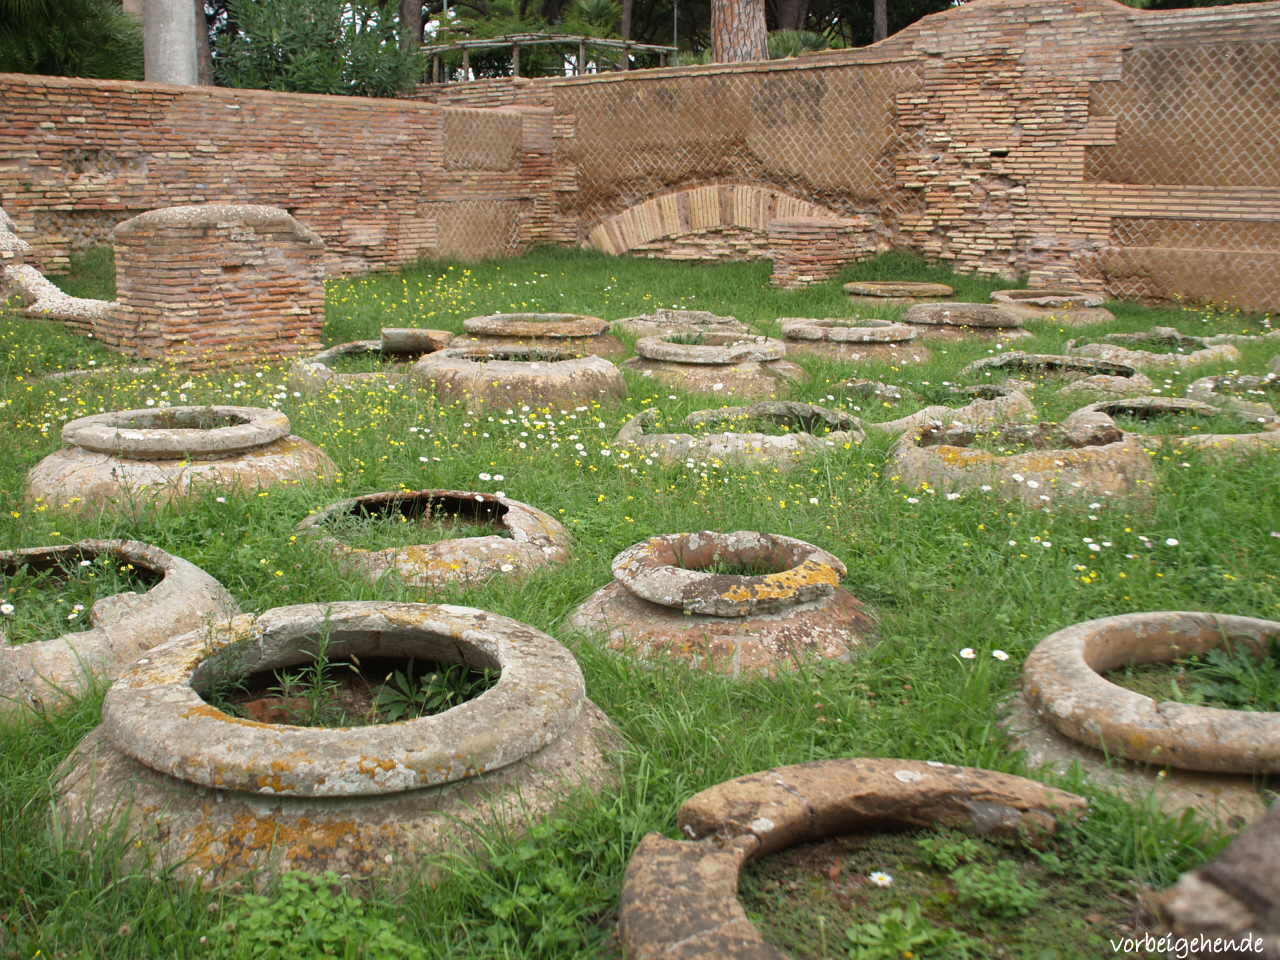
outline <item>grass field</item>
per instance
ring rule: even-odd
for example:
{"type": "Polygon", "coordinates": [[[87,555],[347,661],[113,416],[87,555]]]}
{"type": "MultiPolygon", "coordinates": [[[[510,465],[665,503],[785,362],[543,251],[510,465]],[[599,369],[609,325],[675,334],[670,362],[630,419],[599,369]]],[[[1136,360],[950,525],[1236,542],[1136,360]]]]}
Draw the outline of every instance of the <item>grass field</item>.
{"type": "MultiPolygon", "coordinates": [[[[89,854],[57,846],[46,829],[52,772],[99,718],[100,694],[57,716],[0,725],[0,956],[90,958],[335,956],[352,957],[616,957],[613,926],[624,864],[645,832],[676,834],[674,812],[689,795],[719,781],[776,765],[843,756],[905,757],[1028,773],[998,727],[1001,701],[1016,689],[1022,659],[1048,633],[1084,619],[1141,610],[1204,610],[1280,619],[1280,502],[1274,453],[1222,464],[1170,447],[1157,455],[1158,498],[1145,513],[1113,501],[1035,511],[976,492],[952,499],[899,485],[886,465],[891,439],[870,431],[864,444],[837,448],[791,472],[693,461],[665,467],[612,445],[617,428],[641,410],[657,408],[670,425],[694,410],[737,403],[737,397],[690,395],[629,374],[630,398],[577,410],[524,409],[469,415],[411,386],[370,385],[309,395],[294,393],[280,364],[230,372],[110,372],[130,361],[50,323],[0,313],[0,550],[114,536],[145,540],[195,563],[223,582],[248,613],[295,603],[375,599],[449,602],[493,610],[549,632],[575,651],[593,698],[626,735],[621,789],[582,798],[523,837],[487,833],[481,856],[449,858],[434,886],[414,874],[343,890],[290,877],[260,897],[234,885],[204,891],[123,865],[123,836],[89,854]],[[570,612],[610,578],[611,557],[650,535],[704,529],[765,531],[804,539],[836,554],[850,569],[845,585],[876,613],[881,640],[850,664],[816,667],[780,679],[734,682],[669,666],[639,667],[562,628],[570,612]],[[133,519],[111,512],[74,519],[21,498],[24,473],[58,446],[61,424],[92,412],[203,402],[278,407],[289,415],[295,433],[324,447],[342,475],[258,492],[237,492],[133,519]],[[293,526],[309,513],[339,499],[383,490],[429,488],[503,492],[560,518],[576,539],[574,559],[513,586],[502,581],[432,592],[350,578],[293,526]],[[105,370],[91,377],[49,381],[44,374],[87,366],[105,370]]],[[[838,280],[794,293],[768,287],[768,263],[700,266],[544,250],[513,260],[467,266],[435,263],[329,283],[326,344],[377,337],[382,325],[460,329],[465,317],[504,311],[580,312],[615,320],[662,306],[714,310],[776,335],[778,317],[849,315],[840,280],[901,278],[953,282],[960,300],[984,301],[1007,281],[961,276],[896,253],[850,268],[838,280]]],[[[1135,910],[1138,890],[1166,885],[1226,842],[1213,828],[1072,781],[1053,781],[1089,796],[1091,815],[1057,842],[1050,870],[1037,863],[1037,883],[1051,887],[1027,923],[1044,933],[974,955],[1047,960],[1112,956],[1105,938],[1144,927],[1135,910]],[[1086,920],[1080,893],[1104,905],[1086,920]]],[[[911,410],[846,399],[836,385],[853,375],[914,387],[926,403],[946,396],[963,366],[998,349],[979,340],[933,343],[930,363],[899,368],[798,359],[810,376],[789,395],[883,421],[911,410]]],[[[1111,303],[1117,321],[1089,332],[1138,331],[1163,323],[1190,333],[1258,333],[1270,320],[1225,309],[1159,309],[1111,303]]],[[[830,922],[852,927],[909,904],[901,890],[929,898],[931,923],[948,914],[960,930],[984,924],[978,908],[937,909],[957,890],[943,875],[928,885],[902,883],[830,922]]],[[[1264,374],[1275,346],[1246,345],[1240,362],[1153,377],[1160,394],[1181,396],[1189,381],[1211,373],[1264,374]]],[[[66,286],[80,295],[109,296],[110,260],[100,256],[80,262],[66,286]]],[[[1016,349],[1056,353],[1082,331],[1033,322],[1016,349]]],[[[1047,420],[1083,404],[1055,396],[1062,382],[1047,378],[1033,398],[1047,420]]],[[[899,956],[866,952],[838,928],[829,947],[832,956],[899,956]]],[[[917,957],[959,956],[924,940],[917,957]]],[[[870,312],[894,320],[900,307],[870,312]]]]}

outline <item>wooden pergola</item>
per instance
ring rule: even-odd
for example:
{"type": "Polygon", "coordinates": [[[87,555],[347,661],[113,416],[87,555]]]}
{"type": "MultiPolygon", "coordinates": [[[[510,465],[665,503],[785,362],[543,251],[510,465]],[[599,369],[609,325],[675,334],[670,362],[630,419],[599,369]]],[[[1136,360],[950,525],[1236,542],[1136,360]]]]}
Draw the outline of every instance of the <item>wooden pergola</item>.
{"type": "Polygon", "coordinates": [[[578,54],[575,66],[575,76],[584,73],[588,48],[602,48],[622,51],[619,69],[624,71],[630,68],[629,60],[632,52],[653,52],[658,54],[660,67],[666,65],[668,55],[677,51],[676,46],[639,43],[631,41],[575,35],[540,34],[518,34],[480,40],[468,40],[447,44],[423,46],[423,51],[432,57],[431,83],[448,83],[447,73],[443,69],[442,58],[445,53],[461,51],[463,76],[469,75],[471,51],[511,48],[512,77],[520,77],[520,49],[525,46],[548,45],[576,45],[578,54]]]}

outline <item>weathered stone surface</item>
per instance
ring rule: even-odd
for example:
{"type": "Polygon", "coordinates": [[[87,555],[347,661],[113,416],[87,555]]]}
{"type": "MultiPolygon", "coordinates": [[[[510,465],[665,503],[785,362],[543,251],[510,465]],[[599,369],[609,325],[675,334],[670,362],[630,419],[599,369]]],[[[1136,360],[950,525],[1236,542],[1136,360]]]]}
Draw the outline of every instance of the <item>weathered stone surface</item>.
{"type": "Polygon", "coordinates": [[[1022,392],[1013,388],[991,385],[979,388],[973,400],[966,404],[956,407],[939,404],[928,406],[914,413],[889,421],[863,423],[867,428],[893,432],[899,432],[920,429],[935,423],[945,425],[964,424],[976,427],[1033,419],[1037,413],[1029,398],[1022,392]]]}
{"type": "Polygon", "coordinates": [[[1267,397],[1280,396],[1280,377],[1273,373],[1262,377],[1233,374],[1200,378],[1192,383],[1187,390],[1187,397],[1236,413],[1242,417],[1255,419],[1264,422],[1274,422],[1277,418],[1276,410],[1267,397]],[[1233,395],[1240,392],[1246,392],[1251,399],[1233,395]]]}
{"type": "Polygon", "coordinates": [[[1247,417],[1236,410],[1224,407],[1220,408],[1193,399],[1155,396],[1105,400],[1091,404],[1075,412],[1067,420],[1067,424],[1082,417],[1127,415],[1144,419],[1154,416],[1168,414],[1196,416],[1212,416],[1221,412],[1234,413],[1242,419],[1263,420],[1264,430],[1227,434],[1188,433],[1179,435],[1159,435],[1135,434],[1146,447],[1176,447],[1182,449],[1196,449],[1217,457],[1227,457],[1247,455],[1257,451],[1280,449],[1280,422],[1273,418],[1247,417]]]}
{"type": "Polygon", "coordinates": [[[329,390],[336,386],[370,386],[400,382],[409,376],[411,363],[422,356],[443,348],[455,338],[449,331],[412,328],[385,328],[379,340],[364,340],[338,344],[312,356],[295,360],[290,372],[291,385],[309,391],[329,390]],[[344,373],[337,372],[329,364],[345,357],[377,356],[389,364],[384,370],[344,373]]]}
{"type": "Polygon", "coordinates": [[[620,331],[635,337],[663,337],[680,334],[695,333],[750,333],[750,327],[731,316],[721,316],[709,311],[664,309],[648,314],[619,319],[614,323],[620,331]]]}
{"type": "Polygon", "coordinates": [[[24,313],[29,316],[68,322],[74,328],[86,333],[94,333],[104,321],[108,319],[116,306],[116,302],[69,296],[41,274],[37,268],[28,264],[12,264],[6,267],[0,267],[8,284],[25,303],[24,313]]]}
{"type": "Polygon", "coordinates": [[[1259,957],[1265,960],[1280,960],[1280,870],[1275,869],[1280,860],[1280,806],[1274,806],[1269,814],[1237,837],[1225,851],[1207,865],[1183,875],[1175,886],[1150,899],[1157,912],[1174,934],[1188,938],[1231,938],[1238,944],[1247,937],[1248,952],[1213,948],[1198,951],[1194,956],[1207,959],[1247,956],[1259,957]]]}
{"type": "Polygon", "coordinates": [[[768,465],[787,470],[806,458],[849,443],[861,443],[865,435],[857,418],[811,404],[783,401],[766,401],[746,407],[733,407],[694,412],[686,420],[690,425],[724,423],[727,432],[679,433],[649,433],[657,420],[657,411],[646,410],[624,424],[615,437],[615,445],[633,447],[663,462],[680,462],[692,458],[768,465]],[[788,432],[779,435],[756,432],[733,432],[734,420],[766,418],[793,428],[788,432]],[[832,428],[830,433],[819,435],[810,432],[815,421],[825,423],[832,428]]]}
{"type": "MultiPolygon", "coordinates": [[[[1195,349],[1188,353],[1158,353],[1122,346],[1115,343],[1080,343],[1074,340],[1067,343],[1067,352],[1072,355],[1090,357],[1121,363],[1147,370],[1176,370],[1205,364],[1241,360],[1239,349],[1229,343],[1195,349]]],[[[1170,338],[1159,335],[1159,331],[1166,328],[1156,328],[1151,335],[1132,335],[1125,343],[1159,342],[1171,342],[1170,338]]],[[[1199,338],[1189,338],[1177,333],[1181,340],[1197,341],[1199,338]]]]}
{"type": "Polygon", "coordinates": [[[700,533],[667,535],[652,538],[617,554],[611,567],[615,578],[634,594],[652,602],[691,613],[730,617],[778,610],[806,601],[830,596],[847,571],[834,555],[794,538],[743,531],[727,534],[705,531],[700,533]],[[747,577],[707,572],[719,564],[744,565],[773,568],[776,572],[747,577]]]}
{"type": "Polygon", "coordinates": [[[293,869],[370,875],[442,850],[469,847],[467,826],[497,818],[519,825],[537,820],[583,785],[595,788],[617,781],[611,757],[622,743],[611,723],[585,697],[580,670],[570,653],[546,635],[508,618],[468,608],[439,605],[349,602],[288,607],[237,620],[227,631],[187,635],[152,651],[109,692],[102,725],[81,744],[60,771],[55,820],[75,843],[89,844],[121,817],[155,859],[152,870],[175,865],[180,873],[213,882],[262,869],[265,877],[293,869]],[[305,662],[317,634],[331,630],[330,654],[411,657],[502,669],[496,687],[442,714],[371,727],[305,728],[232,718],[203,702],[196,692],[220,670],[254,669],[305,662]]]}
{"type": "MultiPolygon", "coordinates": [[[[1023,322],[1017,315],[1000,305],[981,303],[944,302],[911,306],[904,315],[903,321],[908,324],[921,326],[926,328],[938,326],[951,327],[971,327],[977,329],[1007,329],[1020,328],[1023,322]]],[[[927,335],[934,331],[925,329],[927,335]]]]}
{"type": "Polygon", "coordinates": [[[619,904],[619,928],[626,956],[638,959],[722,957],[780,960],[788,955],[766,944],[737,901],[738,874],[743,864],[801,843],[887,826],[941,826],[1009,837],[1052,833],[1060,821],[1079,817],[1086,809],[1085,799],[1020,777],[932,762],[878,758],[846,758],[775,768],[725,782],[693,796],[681,808],[676,819],[683,833],[698,842],[674,841],[653,833],[644,838],[629,863],[619,904]]]}
{"type": "Polygon", "coordinates": [[[569,625],[585,632],[606,635],[608,648],[646,659],[657,656],[674,657],[694,667],[734,676],[796,667],[809,658],[848,660],[851,651],[873,635],[875,625],[856,598],[836,586],[847,571],[837,558],[809,544],[787,537],[744,531],[727,534],[705,531],[656,537],[623,551],[613,561],[615,582],[598,591],[573,613],[569,625]],[[705,569],[720,564],[744,564],[776,568],[776,572],[753,576],[713,573],[705,569]]]}
{"type": "Polygon", "coordinates": [[[961,370],[961,375],[971,375],[987,370],[998,370],[1032,374],[1066,374],[1084,377],[1096,375],[1131,378],[1139,375],[1137,369],[1125,364],[1063,355],[1041,354],[1031,354],[1018,351],[1011,351],[999,355],[978,359],[961,370]]]}
{"type": "Polygon", "coordinates": [[[637,354],[646,359],[674,363],[718,366],[746,362],[764,362],[780,360],[786,355],[786,344],[776,339],[760,336],[741,336],[733,334],[715,333],[704,335],[699,343],[679,343],[669,338],[657,337],[640,338],[636,345],[637,354]]]}
{"type": "Polygon", "coordinates": [[[991,295],[991,300],[1025,320],[1050,320],[1071,326],[1079,326],[1114,321],[1114,315],[1100,306],[1106,299],[1105,295],[1076,290],[1060,289],[995,290],[991,295]]]}
{"type": "Polygon", "coordinates": [[[614,358],[627,352],[626,346],[609,332],[609,324],[599,317],[559,313],[512,313],[471,317],[463,321],[465,333],[456,338],[452,345],[459,348],[520,347],[544,347],[580,356],[590,355],[614,358]]]}
{"type": "Polygon", "coordinates": [[[109,679],[147,650],[173,637],[238,613],[234,598],[213,578],[199,568],[152,545],[129,540],[86,540],[71,544],[0,552],[0,574],[10,575],[19,567],[47,568],[60,562],[87,560],[106,555],[137,568],[139,572],[156,577],[160,580],[143,594],[125,593],[99,599],[89,611],[90,629],[40,641],[11,646],[0,641],[0,715],[25,711],[42,712],[60,707],[85,691],[94,680],[109,679]]]}
{"type": "Polygon", "coordinates": [[[1160,663],[1215,649],[1229,642],[1264,656],[1280,632],[1280,622],[1220,614],[1192,612],[1152,612],[1121,615],[1083,622],[1054,633],[1039,644],[1025,662],[1022,692],[1033,709],[1062,734],[1095,749],[1141,762],[1215,773],[1280,773],[1280,714],[1215,709],[1172,702],[1158,702],[1104,680],[1102,673],[1129,664],[1160,663]]]}
{"type": "Polygon", "coordinates": [[[907,401],[917,399],[918,395],[910,387],[857,378],[853,378],[837,385],[836,389],[845,394],[851,399],[864,401],[875,406],[893,407],[907,401]]]}
{"type": "Polygon", "coordinates": [[[159,503],[177,502],[216,487],[263,487],[337,473],[337,467],[323,451],[307,441],[289,434],[290,425],[286,415],[271,409],[228,406],[147,408],[84,417],[63,425],[63,440],[70,445],[42,459],[27,475],[25,497],[65,509],[98,509],[108,504],[120,509],[140,509],[159,503]]]}
{"type": "Polygon", "coordinates": [[[380,332],[380,345],[383,353],[392,354],[422,355],[446,348],[455,336],[451,331],[428,328],[382,328],[380,332]]]}
{"type": "Polygon", "coordinates": [[[458,348],[450,347],[424,357],[414,365],[413,377],[431,388],[443,402],[460,402],[469,410],[526,405],[538,407],[553,406],[558,409],[568,409],[585,402],[627,396],[627,387],[621,373],[612,363],[598,356],[573,356],[568,352],[522,347],[458,348]]]}
{"type": "Polygon", "coordinates": [[[865,318],[835,319],[779,318],[789,354],[808,354],[850,362],[877,360],[893,363],[926,362],[930,356],[929,350],[921,343],[914,342],[917,336],[916,328],[904,324],[865,318]]]}
{"type": "Polygon", "coordinates": [[[724,392],[733,395],[773,397],[784,383],[802,380],[807,376],[800,367],[783,359],[787,348],[782,341],[766,337],[725,333],[702,334],[702,342],[694,344],[676,343],[661,337],[642,337],[636,344],[637,356],[625,362],[622,366],[690,391],[708,393],[724,392]]]}
{"type": "Polygon", "coordinates": [[[296,528],[330,550],[344,566],[375,582],[392,571],[406,585],[429,588],[451,582],[484,581],[496,576],[518,576],[550,564],[562,563],[570,557],[571,539],[563,525],[547,514],[524,503],[486,493],[446,490],[424,490],[377,493],[341,501],[308,516],[296,528]],[[374,550],[351,547],[335,537],[325,523],[345,517],[390,514],[416,519],[441,513],[493,523],[495,534],[374,550]]]}
{"type": "Polygon", "coordinates": [[[954,294],[954,289],[946,284],[921,282],[897,281],[885,282],[851,282],[843,285],[844,292],[855,302],[894,303],[918,303],[922,301],[949,297],[954,294]]]}
{"type": "Polygon", "coordinates": [[[1077,396],[1084,398],[1099,396],[1112,396],[1123,397],[1136,396],[1148,393],[1154,385],[1150,378],[1140,372],[1136,372],[1133,376],[1121,376],[1102,374],[1087,376],[1066,385],[1059,392],[1059,396],[1077,396]]]}
{"type": "Polygon", "coordinates": [[[1150,798],[1170,816],[1178,817],[1188,810],[1194,810],[1200,817],[1225,829],[1237,829],[1265,814],[1266,807],[1256,776],[1250,775],[1213,774],[1165,768],[1127,761],[1086,746],[1060,733],[1027,704],[1026,695],[1020,692],[1008,700],[1000,725],[1007,730],[1015,747],[1024,752],[1029,769],[1045,768],[1063,776],[1070,776],[1077,767],[1095,784],[1128,797],[1135,803],[1144,803],[1150,798]]]}
{"type": "Polygon", "coordinates": [[[1097,429],[1085,429],[1082,420],[1065,429],[1052,424],[1016,425],[983,429],[969,426],[947,428],[931,427],[905,432],[893,454],[894,472],[904,484],[914,487],[924,483],[944,493],[990,488],[996,495],[1018,500],[1031,507],[1042,507],[1085,498],[1137,498],[1149,501],[1156,477],[1151,457],[1138,437],[1124,435],[1106,418],[1098,418],[1097,429]],[[1007,455],[969,446],[984,432],[1000,442],[1029,444],[1036,449],[1007,455]]]}

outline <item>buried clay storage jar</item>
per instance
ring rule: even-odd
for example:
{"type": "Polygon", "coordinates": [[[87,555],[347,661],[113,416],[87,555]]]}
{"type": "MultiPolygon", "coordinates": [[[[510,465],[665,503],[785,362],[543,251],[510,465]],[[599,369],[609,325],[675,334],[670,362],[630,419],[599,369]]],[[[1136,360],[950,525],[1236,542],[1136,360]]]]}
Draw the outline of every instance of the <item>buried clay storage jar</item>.
{"type": "Polygon", "coordinates": [[[1177,431],[1173,434],[1135,430],[1129,434],[1151,449],[1198,450],[1212,457],[1223,458],[1248,455],[1255,452],[1280,450],[1280,421],[1273,416],[1245,414],[1237,408],[1220,407],[1189,399],[1171,397],[1149,396],[1105,400],[1088,405],[1070,415],[1065,422],[1066,426],[1099,418],[1129,417],[1145,426],[1162,420],[1177,431]],[[1199,423],[1211,422],[1215,419],[1225,419],[1231,427],[1238,427],[1238,432],[1199,432],[1199,423]]]}
{"type": "Polygon", "coordinates": [[[982,375],[989,377],[993,372],[1019,375],[1020,380],[1030,376],[1032,387],[1047,378],[1070,381],[1060,390],[1063,395],[1099,395],[1132,396],[1149,392],[1153,385],[1151,380],[1132,366],[1116,362],[1063,355],[1026,353],[1018,351],[1009,352],[977,360],[960,370],[962,376],[982,375]]]}
{"type": "Polygon", "coordinates": [[[748,531],[728,533],[704,531],[653,537],[620,553],[612,562],[614,582],[599,590],[572,614],[569,624],[582,632],[604,636],[607,648],[643,659],[662,657],[683,661],[692,667],[732,676],[796,669],[806,661],[825,659],[845,661],[874,635],[874,622],[857,598],[837,586],[847,570],[836,557],[810,544],[789,537],[748,531]]]}
{"type": "Polygon", "coordinates": [[[1100,306],[1105,302],[1106,295],[1071,289],[1011,289],[995,291],[990,295],[991,301],[1025,320],[1052,320],[1066,325],[1077,326],[1114,321],[1114,316],[1100,306]]]}
{"type": "Polygon", "coordinates": [[[625,361],[622,366],[676,387],[693,392],[749,396],[774,397],[783,383],[804,380],[805,374],[801,368],[785,359],[786,346],[782,341],[761,336],[726,333],[695,333],[642,338],[636,342],[637,356],[625,361]]]}
{"type": "Polygon", "coordinates": [[[298,525],[299,532],[312,536],[345,567],[375,582],[390,572],[412,587],[436,587],[447,583],[486,580],[494,576],[526,574],[543,566],[565,562],[570,554],[571,540],[565,527],[546,513],[515,500],[486,493],[445,490],[381,492],[341,501],[311,515],[298,525]],[[363,548],[343,541],[354,535],[377,535],[381,532],[408,541],[420,534],[424,541],[397,546],[363,548]],[[452,537],[449,530],[462,524],[470,527],[476,535],[452,537]],[[447,538],[432,542],[428,537],[434,525],[447,538]]]}
{"type": "Polygon", "coordinates": [[[1030,507],[1057,505],[1071,499],[1126,498],[1150,502],[1156,477],[1152,458],[1138,438],[1121,432],[1108,417],[1079,418],[1066,424],[1005,424],[982,428],[963,424],[947,427],[931,425],[905,432],[893,453],[893,471],[908,487],[924,486],[945,493],[988,489],[997,496],[1018,500],[1030,507]]]}
{"type": "Polygon", "coordinates": [[[560,409],[569,409],[580,404],[627,396],[627,387],[621,372],[609,361],[597,356],[578,356],[571,352],[538,347],[451,348],[426,356],[414,366],[413,377],[432,389],[439,400],[446,403],[461,403],[469,410],[515,407],[524,404],[539,408],[550,406],[560,409]]]}
{"type": "Polygon", "coordinates": [[[65,447],[44,458],[27,475],[26,498],[69,509],[95,509],[109,504],[121,507],[177,502],[215,487],[261,488],[338,473],[335,463],[314,444],[290,434],[290,422],[284,414],[272,409],[232,406],[186,407],[136,409],[95,415],[68,422],[61,430],[65,447]]]}
{"type": "Polygon", "coordinates": [[[947,301],[935,303],[920,304],[907,308],[902,322],[913,327],[924,337],[952,339],[964,339],[972,337],[993,337],[1004,340],[1029,336],[1030,332],[1023,328],[1021,318],[1001,305],[947,301]]]}
{"type": "Polygon", "coordinates": [[[1048,765],[1063,773],[1077,763],[1101,784],[1142,795],[1154,790],[1159,804],[1173,816],[1190,807],[1233,828],[1266,812],[1259,789],[1280,774],[1280,713],[1222,709],[1155,699],[1113,683],[1103,675],[1110,671],[1134,665],[1166,663],[1227,646],[1263,658],[1280,639],[1280,622],[1221,614],[1176,611],[1123,614],[1074,624],[1047,637],[1034,649],[1024,664],[1021,695],[1014,700],[1007,722],[1017,745],[1026,751],[1031,767],[1048,765]]]}
{"type": "Polygon", "coordinates": [[[196,566],[151,545],[129,540],[87,540],[72,544],[0,552],[0,597],[7,598],[15,609],[0,625],[0,716],[29,710],[38,714],[62,706],[90,688],[96,680],[110,680],[145,651],[177,635],[226,618],[238,612],[233,598],[215,579],[196,566]],[[54,637],[14,643],[16,631],[6,636],[5,627],[24,614],[24,596],[19,594],[21,580],[64,587],[69,579],[99,578],[125,588],[120,592],[97,598],[83,614],[88,628],[54,637]]]}
{"type": "MultiPolygon", "coordinates": [[[[617,779],[609,758],[621,744],[613,725],[585,696],[582,673],[572,655],[551,637],[519,622],[476,609],[455,606],[380,602],[343,602],[278,608],[216,629],[190,634],[153,649],[107,691],[102,724],[76,748],[60,770],[54,821],[71,845],[90,845],[117,821],[152,858],[149,866],[215,882],[257,871],[261,881],[290,870],[368,875],[420,863],[425,855],[468,846],[469,826],[499,821],[522,826],[540,818],[583,786],[597,789],[617,779]],[[314,678],[297,696],[250,701],[241,708],[252,716],[295,721],[345,675],[377,684],[400,670],[398,693],[389,704],[416,703],[414,663],[488,672],[489,689],[440,713],[401,712],[340,719],[344,726],[306,726],[237,717],[210,703],[242,683],[254,692],[275,675],[314,678]]],[[[371,690],[350,679],[344,690],[352,697],[371,690]]]]}
{"type": "Polygon", "coordinates": [[[627,352],[625,345],[609,332],[609,322],[595,316],[561,313],[511,313],[472,317],[463,321],[464,332],[452,345],[459,348],[526,347],[551,349],[579,356],[593,355],[608,358],[615,358],[627,352]]]}
{"type": "Polygon", "coordinates": [[[637,338],[655,336],[659,337],[683,334],[716,333],[750,334],[750,328],[732,316],[718,315],[709,311],[702,311],[661,308],[650,314],[622,318],[616,321],[616,328],[626,334],[637,338]]]}
{"type": "MultiPolygon", "coordinates": [[[[651,832],[642,839],[628,863],[619,902],[619,933],[625,955],[636,960],[708,957],[747,960],[786,960],[790,955],[766,942],[739,899],[739,874],[746,864],[803,844],[814,844],[847,834],[872,834],[886,829],[945,828],[1036,844],[1087,811],[1084,798],[1018,776],[936,762],[887,758],[837,758],[764,770],[721,783],[688,798],[675,816],[682,840],[651,832]]],[[[910,957],[911,952],[894,950],[893,956],[910,957]]]]}
{"type": "Polygon", "coordinates": [[[796,401],[762,401],[754,405],[697,411],[684,420],[690,429],[707,428],[695,433],[671,433],[653,432],[659,421],[658,411],[651,409],[638,414],[621,428],[614,440],[615,445],[634,448],[644,455],[665,462],[682,462],[690,458],[773,466],[779,469],[791,469],[806,459],[828,450],[861,443],[866,438],[858,419],[846,413],[796,401]]]}
{"type": "Polygon", "coordinates": [[[1072,355],[1097,358],[1126,364],[1145,370],[1173,371],[1212,363],[1240,361],[1242,355],[1236,347],[1229,343],[1208,344],[1205,338],[1188,335],[1170,327],[1155,327],[1147,332],[1111,334],[1102,337],[1100,342],[1081,343],[1076,340],[1068,341],[1067,352],[1072,355]],[[1164,349],[1171,352],[1160,352],[1143,347],[1164,349]]]}
{"type": "Polygon", "coordinates": [[[291,384],[305,391],[323,391],[336,387],[380,386],[399,382],[408,377],[413,362],[448,345],[454,336],[451,332],[422,328],[385,328],[380,340],[365,340],[339,344],[312,356],[295,360],[290,372],[291,384]]]}
{"type": "Polygon", "coordinates": [[[779,318],[780,324],[789,354],[807,354],[849,362],[878,360],[890,363],[925,362],[931,357],[928,349],[917,341],[917,329],[905,324],[876,319],[855,317],[823,319],[797,318],[779,318]]]}
{"type": "Polygon", "coordinates": [[[843,284],[843,289],[848,298],[856,303],[879,304],[914,304],[946,298],[954,295],[954,290],[951,286],[939,283],[907,281],[857,281],[843,284]]]}

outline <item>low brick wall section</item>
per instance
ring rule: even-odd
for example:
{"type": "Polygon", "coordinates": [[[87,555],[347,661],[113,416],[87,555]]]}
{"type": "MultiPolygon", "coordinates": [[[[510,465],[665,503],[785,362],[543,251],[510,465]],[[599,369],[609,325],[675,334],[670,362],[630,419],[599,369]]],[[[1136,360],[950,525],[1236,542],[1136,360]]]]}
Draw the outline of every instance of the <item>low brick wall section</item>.
{"type": "Polygon", "coordinates": [[[424,256],[469,259],[513,254],[534,245],[576,242],[576,224],[560,214],[556,190],[572,189],[572,175],[559,171],[552,153],[554,122],[549,108],[514,107],[497,111],[442,107],[420,102],[10,74],[0,76],[0,202],[15,222],[17,234],[33,246],[28,259],[48,272],[65,271],[69,252],[107,242],[113,226],[137,214],[162,207],[198,203],[264,204],[282,208],[325,239],[331,271],[352,272],[393,267],[424,256]]]}
{"type": "Polygon", "coordinates": [[[792,288],[823,282],[834,276],[845,266],[876,251],[875,237],[866,228],[868,223],[862,218],[825,219],[815,218],[777,219],[769,223],[768,231],[774,267],[769,281],[776,287],[792,288]]]}
{"type": "Polygon", "coordinates": [[[95,326],[95,335],[109,346],[137,357],[163,359],[200,366],[241,365],[264,358],[315,352],[321,348],[320,336],[325,317],[324,246],[319,236],[281,209],[258,205],[190,205],[153,211],[123,222],[114,231],[119,299],[110,319],[95,326]]]}

